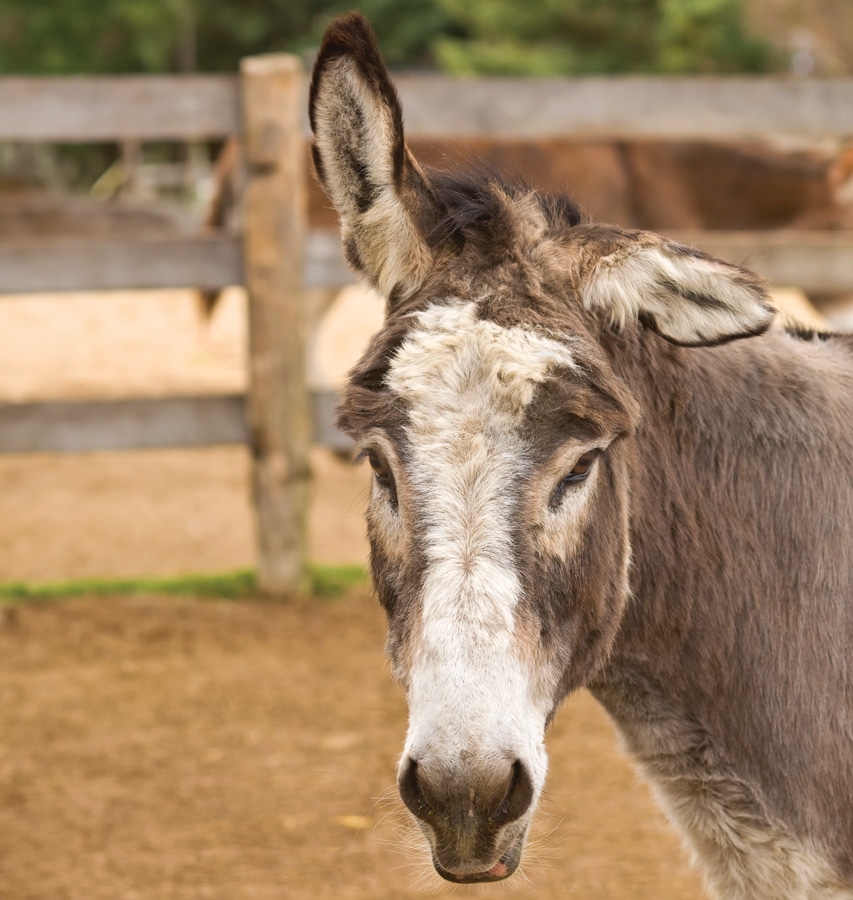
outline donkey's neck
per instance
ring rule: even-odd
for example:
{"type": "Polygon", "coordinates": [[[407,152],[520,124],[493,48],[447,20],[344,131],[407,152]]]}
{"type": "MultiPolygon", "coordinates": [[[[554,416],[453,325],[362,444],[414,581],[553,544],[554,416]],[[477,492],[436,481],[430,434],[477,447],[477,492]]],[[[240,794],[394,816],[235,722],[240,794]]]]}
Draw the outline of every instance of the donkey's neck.
{"type": "MultiPolygon", "coordinates": [[[[707,681],[713,671],[715,682],[748,674],[752,683],[783,676],[785,647],[824,656],[826,647],[822,626],[853,622],[853,597],[849,593],[853,576],[853,452],[849,424],[853,417],[853,339],[831,343],[807,343],[775,331],[763,337],[710,349],[675,348],[651,334],[640,332],[632,354],[622,354],[619,372],[642,405],[641,421],[631,449],[630,479],[634,596],[614,659],[658,649],[656,668],[666,677],[670,666],[690,663],[677,680],[707,681]]],[[[709,700],[719,708],[717,693],[708,685],[709,700]]],[[[849,635],[833,633],[833,640],[846,642],[849,635]]]]}
{"type": "MultiPolygon", "coordinates": [[[[840,770],[852,778],[853,698],[849,672],[838,670],[853,636],[853,449],[848,432],[853,413],[853,344],[844,341],[807,343],[774,331],[763,337],[712,349],[690,350],[671,347],[650,333],[638,332],[632,354],[613,353],[613,360],[643,406],[642,419],[630,460],[634,595],[608,666],[593,690],[614,718],[627,744],[678,820],[679,798],[691,797],[690,814],[696,825],[695,791],[717,792],[713,831],[724,827],[718,815],[734,815],[746,831],[777,832],[805,846],[832,821],[838,829],[830,854],[853,869],[849,840],[853,819],[847,799],[833,794],[840,770]],[[848,698],[847,707],[823,703],[823,697],[848,698]],[[832,486],[813,491],[814,480],[832,486]]],[[[694,847],[703,858],[722,850],[700,846],[709,839],[692,835],[694,847]]]]}

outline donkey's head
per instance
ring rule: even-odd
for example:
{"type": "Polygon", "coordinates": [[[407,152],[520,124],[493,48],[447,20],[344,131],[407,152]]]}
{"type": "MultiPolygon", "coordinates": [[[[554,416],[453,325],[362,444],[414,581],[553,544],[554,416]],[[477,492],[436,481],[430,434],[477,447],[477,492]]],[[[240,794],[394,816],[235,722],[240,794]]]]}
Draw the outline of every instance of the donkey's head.
{"type": "Polygon", "coordinates": [[[349,262],[387,298],[387,321],[352,374],[338,420],[360,445],[374,472],[368,523],[373,577],[389,623],[388,649],[395,674],[406,688],[411,723],[398,774],[401,796],[428,838],[437,872],[453,882],[495,881],[512,873],[520,861],[527,825],[546,776],[544,732],[561,698],[602,670],[630,595],[628,468],[638,403],[607,361],[620,329],[632,329],[638,319],[676,344],[710,344],[765,330],[772,316],[758,281],[744,272],[653,235],[585,224],[572,203],[507,186],[495,178],[432,173],[421,169],[404,142],[400,104],[366,21],[352,13],[336,21],[325,36],[311,83],[310,110],[317,172],[339,212],[349,262]]]}

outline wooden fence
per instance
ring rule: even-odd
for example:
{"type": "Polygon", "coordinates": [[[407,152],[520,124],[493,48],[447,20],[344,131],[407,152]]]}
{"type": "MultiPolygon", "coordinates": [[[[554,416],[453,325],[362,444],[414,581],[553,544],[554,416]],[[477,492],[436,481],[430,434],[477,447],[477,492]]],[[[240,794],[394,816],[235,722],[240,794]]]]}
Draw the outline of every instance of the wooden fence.
{"type": "Polygon", "coordinates": [[[11,404],[0,407],[0,449],[16,452],[204,445],[247,441],[251,449],[259,586],[271,594],[284,593],[299,583],[304,571],[310,411],[304,375],[303,275],[306,213],[303,124],[306,84],[301,63],[295,57],[281,55],[244,59],[239,77],[215,76],[67,78],[13,78],[0,80],[0,140],[67,142],[174,140],[193,141],[241,135],[247,169],[242,235],[149,240],[129,239],[86,241],[70,237],[5,241],[0,250],[0,293],[196,287],[214,289],[235,284],[246,284],[249,298],[249,389],[246,397],[165,398],[73,403],[11,404]]]}
{"type": "MultiPolygon", "coordinates": [[[[336,234],[307,233],[303,162],[307,129],[305,76],[296,58],[275,55],[244,60],[239,76],[153,76],[0,79],[0,141],[85,142],[122,140],[193,141],[240,135],[248,166],[242,234],[90,241],[73,237],[5,240],[0,245],[0,294],[247,285],[249,300],[249,389],[246,395],[0,405],[0,452],[69,451],[248,443],[252,452],[260,587],[271,593],[283,593],[300,580],[304,562],[304,524],[312,420],[329,422],[328,396],[309,397],[304,378],[305,317],[303,288],[343,286],[351,281],[336,234]]],[[[398,82],[411,138],[470,138],[687,139],[732,140],[784,135],[817,139],[853,136],[853,79],[725,78],[718,79],[592,78],[569,80],[482,79],[460,82],[437,76],[400,76],[398,82]]],[[[853,290],[853,238],[842,232],[692,232],[674,236],[735,262],[748,257],[752,267],[774,281],[820,292],[853,290]]]]}

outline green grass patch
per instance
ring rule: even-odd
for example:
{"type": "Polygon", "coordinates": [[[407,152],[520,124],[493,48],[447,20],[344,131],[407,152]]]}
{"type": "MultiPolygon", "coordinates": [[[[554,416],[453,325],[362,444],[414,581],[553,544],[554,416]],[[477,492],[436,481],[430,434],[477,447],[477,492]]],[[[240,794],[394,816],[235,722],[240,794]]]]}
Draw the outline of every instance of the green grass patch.
{"type": "Polygon", "coordinates": [[[351,588],[366,584],[369,579],[366,569],[359,565],[340,565],[336,566],[320,565],[311,565],[308,574],[311,593],[323,597],[331,597],[336,596],[351,588]]]}
{"type": "MultiPolygon", "coordinates": [[[[20,582],[0,584],[0,603],[24,602],[30,600],[62,599],[71,597],[153,593],[236,600],[253,595],[257,591],[254,571],[246,569],[234,572],[218,574],[195,574],[163,578],[80,579],[39,584],[20,582]]],[[[342,566],[310,565],[307,575],[307,592],[322,598],[334,597],[355,586],[366,584],[368,577],[365,568],[356,565],[342,566]]]]}

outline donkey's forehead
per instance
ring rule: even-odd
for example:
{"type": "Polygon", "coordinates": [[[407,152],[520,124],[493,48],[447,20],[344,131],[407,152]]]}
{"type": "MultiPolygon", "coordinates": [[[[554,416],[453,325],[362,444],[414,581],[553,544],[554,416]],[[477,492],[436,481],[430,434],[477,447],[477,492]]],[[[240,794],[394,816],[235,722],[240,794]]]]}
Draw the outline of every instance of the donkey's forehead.
{"type": "Polygon", "coordinates": [[[412,315],[414,323],[391,359],[385,379],[386,387],[414,408],[426,401],[431,410],[457,409],[461,398],[489,405],[494,415],[500,417],[502,425],[510,424],[505,419],[518,420],[532,400],[537,386],[557,369],[578,369],[570,347],[565,339],[557,339],[534,329],[520,326],[504,327],[481,317],[477,302],[452,301],[433,305],[412,315]]]}

